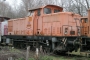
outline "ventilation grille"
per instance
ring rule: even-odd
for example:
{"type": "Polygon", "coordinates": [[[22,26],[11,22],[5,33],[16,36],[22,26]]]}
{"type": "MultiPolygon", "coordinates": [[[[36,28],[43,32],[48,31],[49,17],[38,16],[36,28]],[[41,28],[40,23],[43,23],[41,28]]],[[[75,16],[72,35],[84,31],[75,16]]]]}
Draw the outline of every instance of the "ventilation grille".
{"type": "Polygon", "coordinates": [[[75,35],[75,31],[70,31],[70,35],[75,35]]]}

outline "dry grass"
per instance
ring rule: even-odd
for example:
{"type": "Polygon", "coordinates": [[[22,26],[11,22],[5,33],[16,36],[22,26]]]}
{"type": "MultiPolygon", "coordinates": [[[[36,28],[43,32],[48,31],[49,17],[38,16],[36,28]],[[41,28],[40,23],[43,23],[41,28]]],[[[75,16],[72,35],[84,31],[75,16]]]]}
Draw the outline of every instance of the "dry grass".
{"type": "MultiPolygon", "coordinates": [[[[15,60],[25,60],[26,56],[26,50],[16,49],[13,48],[13,49],[10,47],[3,47],[0,51],[0,60],[6,60],[10,57],[11,57],[15,60]]],[[[37,57],[35,56],[35,52],[31,51],[30,50],[29,60],[90,60],[90,58],[83,57],[77,56],[62,56],[60,55],[56,56],[44,54],[39,53],[39,56],[37,57]]],[[[73,53],[74,53],[74,52],[73,51],[73,53]]]]}

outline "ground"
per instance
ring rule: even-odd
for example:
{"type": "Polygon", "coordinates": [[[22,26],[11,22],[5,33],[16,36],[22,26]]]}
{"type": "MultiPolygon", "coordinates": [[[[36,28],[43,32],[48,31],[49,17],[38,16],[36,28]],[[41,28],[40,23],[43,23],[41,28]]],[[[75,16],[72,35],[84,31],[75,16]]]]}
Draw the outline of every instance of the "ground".
{"type": "MultiPolygon", "coordinates": [[[[37,58],[34,51],[30,51],[29,54],[29,59],[27,60],[90,60],[90,58],[80,56],[76,55],[72,55],[68,56],[67,55],[61,56],[63,55],[57,55],[49,54],[39,53],[39,56],[37,58]]],[[[6,60],[10,58],[12,58],[14,60],[26,60],[26,51],[28,50],[22,49],[17,49],[10,47],[1,47],[0,52],[0,60],[6,60]]]]}

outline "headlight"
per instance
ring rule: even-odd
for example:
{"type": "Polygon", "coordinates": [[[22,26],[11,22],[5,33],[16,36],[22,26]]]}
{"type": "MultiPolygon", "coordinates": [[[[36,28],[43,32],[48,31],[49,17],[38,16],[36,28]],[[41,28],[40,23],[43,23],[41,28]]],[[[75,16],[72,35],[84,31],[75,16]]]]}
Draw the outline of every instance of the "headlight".
{"type": "Polygon", "coordinates": [[[65,28],[65,30],[64,34],[67,34],[68,32],[68,28],[65,28]]]}

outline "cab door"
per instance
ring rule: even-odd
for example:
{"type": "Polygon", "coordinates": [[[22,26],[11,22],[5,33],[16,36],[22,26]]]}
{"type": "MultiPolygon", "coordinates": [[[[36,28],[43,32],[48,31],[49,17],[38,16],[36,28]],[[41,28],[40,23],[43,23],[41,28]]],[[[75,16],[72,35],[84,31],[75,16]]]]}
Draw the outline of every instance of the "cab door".
{"type": "Polygon", "coordinates": [[[88,27],[87,20],[88,19],[84,18],[82,19],[81,20],[81,35],[83,36],[87,36],[88,34],[88,27]]]}
{"type": "Polygon", "coordinates": [[[34,35],[41,35],[42,33],[42,18],[41,13],[41,9],[39,9],[35,11],[34,22],[33,21],[34,25],[34,35]]]}

